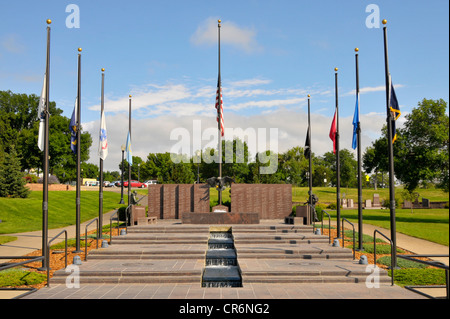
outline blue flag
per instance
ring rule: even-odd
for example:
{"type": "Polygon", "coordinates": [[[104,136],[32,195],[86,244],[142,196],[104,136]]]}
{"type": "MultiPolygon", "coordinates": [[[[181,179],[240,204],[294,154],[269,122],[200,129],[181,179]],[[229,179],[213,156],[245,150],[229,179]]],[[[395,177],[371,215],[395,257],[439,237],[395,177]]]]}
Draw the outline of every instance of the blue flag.
{"type": "Polygon", "coordinates": [[[70,122],[69,127],[71,134],[71,138],[70,147],[74,154],[78,153],[77,152],[77,118],[76,120],[77,114],[77,99],[76,99],[74,108],[70,122]]]}
{"type": "Polygon", "coordinates": [[[127,151],[126,157],[127,162],[128,160],[129,165],[132,165],[132,156],[131,143],[131,139],[130,132],[128,132],[127,140],[126,145],[126,153],[127,151]]]}
{"type": "Polygon", "coordinates": [[[357,94],[356,104],[355,109],[353,121],[353,131],[352,148],[355,149],[356,149],[357,145],[357,134],[359,119],[359,94],[357,94]]]}

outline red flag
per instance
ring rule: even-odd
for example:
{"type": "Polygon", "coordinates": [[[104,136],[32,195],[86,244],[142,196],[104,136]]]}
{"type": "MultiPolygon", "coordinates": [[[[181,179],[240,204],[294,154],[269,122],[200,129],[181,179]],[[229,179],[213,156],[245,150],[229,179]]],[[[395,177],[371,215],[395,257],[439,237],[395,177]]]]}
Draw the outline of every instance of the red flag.
{"type": "Polygon", "coordinates": [[[333,151],[335,155],[336,153],[336,135],[337,131],[336,118],[336,112],[337,114],[336,110],[334,116],[331,126],[329,136],[330,138],[333,142],[333,151]]]}
{"type": "Polygon", "coordinates": [[[221,134],[222,138],[224,135],[224,126],[223,107],[223,101],[222,97],[221,82],[219,77],[218,81],[216,97],[216,102],[215,107],[217,110],[217,122],[220,122],[220,126],[221,134]]]}

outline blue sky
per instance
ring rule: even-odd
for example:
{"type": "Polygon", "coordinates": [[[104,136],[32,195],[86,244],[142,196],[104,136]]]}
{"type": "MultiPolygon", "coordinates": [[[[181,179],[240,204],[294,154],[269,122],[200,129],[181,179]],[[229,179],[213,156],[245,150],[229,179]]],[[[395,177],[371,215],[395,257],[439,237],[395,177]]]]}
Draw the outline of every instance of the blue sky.
{"type": "MultiPolygon", "coordinates": [[[[170,151],[176,142],[170,137],[175,128],[185,128],[193,136],[193,124],[201,122],[201,130],[216,127],[214,106],[217,77],[217,19],[221,18],[221,59],[225,128],[278,128],[278,150],[283,151],[297,145],[304,146],[307,127],[307,94],[311,94],[312,142],[313,153],[320,155],[333,149],[328,134],[335,107],[334,87],[334,68],[339,67],[339,96],[341,147],[351,149],[352,120],[355,102],[355,47],[359,47],[362,139],[363,149],[379,136],[385,117],[383,32],[381,22],[379,28],[368,28],[365,21],[372,12],[366,12],[367,5],[374,4],[380,9],[380,20],[388,19],[389,61],[390,69],[403,115],[407,114],[423,98],[448,100],[449,76],[449,4],[447,0],[416,1],[365,1],[357,0],[335,1],[264,0],[216,1],[193,0],[189,1],[104,1],[18,0],[2,4],[0,24],[0,90],[10,90],[16,93],[40,94],[45,66],[46,19],[51,18],[51,75],[50,98],[70,118],[77,91],[77,48],[82,46],[82,124],[93,135],[90,162],[98,163],[98,143],[101,67],[105,68],[106,123],[108,131],[109,155],[105,162],[106,170],[117,170],[120,157],[120,145],[125,143],[128,126],[128,94],[133,95],[133,153],[145,159],[148,153],[170,151]],[[80,28],[66,28],[66,18],[72,13],[65,10],[70,3],[79,7],[80,28]]],[[[207,139],[201,142],[202,147],[209,143],[207,139]]]]}

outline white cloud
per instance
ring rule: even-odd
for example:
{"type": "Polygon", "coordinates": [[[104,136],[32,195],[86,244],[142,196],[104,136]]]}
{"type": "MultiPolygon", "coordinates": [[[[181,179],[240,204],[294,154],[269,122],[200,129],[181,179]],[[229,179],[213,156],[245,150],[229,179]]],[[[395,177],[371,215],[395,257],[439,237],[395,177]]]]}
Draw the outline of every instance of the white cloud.
{"type": "Polygon", "coordinates": [[[294,98],[292,99],[279,99],[269,100],[257,101],[253,101],[242,103],[231,105],[230,104],[229,109],[233,110],[237,110],[255,107],[258,108],[264,108],[281,107],[296,104],[298,104],[306,101],[306,98],[294,98]]]}
{"type": "MultiPolygon", "coordinates": [[[[262,47],[256,42],[256,32],[254,28],[241,27],[230,21],[222,21],[220,34],[221,38],[221,45],[226,44],[231,45],[248,53],[254,53],[262,50],[262,47]]],[[[191,37],[191,42],[195,45],[217,45],[218,41],[218,26],[217,19],[210,17],[200,25],[191,37]]]]}
{"type": "Polygon", "coordinates": [[[251,79],[247,79],[238,81],[231,82],[230,85],[230,86],[235,87],[246,87],[251,86],[268,84],[272,83],[272,81],[268,79],[262,79],[255,78],[251,79]]]}
{"type": "Polygon", "coordinates": [[[25,46],[19,39],[17,35],[13,34],[9,34],[3,38],[1,44],[3,48],[7,51],[11,53],[17,54],[22,53],[25,51],[25,46]]]}
{"type": "MultiPolygon", "coordinates": [[[[277,88],[266,90],[258,86],[257,82],[252,79],[232,82],[241,84],[243,88],[247,85],[252,89],[239,89],[239,87],[230,85],[224,89],[225,129],[240,128],[244,130],[248,128],[266,128],[267,132],[272,128],[278,128],[278,151],[283,152],[294,146],[304,146],[307,127],[307,92],[311,92],[312,97],[316,96],[320,99],[313,99],[315,110],[311,115],[312,129],[312,146],[314,154],[321,155],[332,150],[332,143],[328,136],[333,115],[330,111],[334,102],[325,98],[328,89],[277,88]]],[[[180,128],[193,136],[193,125],[200,122],[202,132],[208,129],[217,132],[216,112],[214,108],[216,87],[199,83],[195,86],[183,83],[161,85],[145,85],[133,88],[132,113],[132,125],[133,155],[140,156],[144,161],[149,153],[170,152],[172,147],[176,145],[177,141],[170,140],[172,130],[180,128]]],[[[121,159],[121,145],[125,143],[128,127],[128,96],[115,100],[111,97],[105,101],[106,119],[108,134],[109,154],[105,162],[105,170],[118,170],[118,165],[121,159]]],[[[361,114],[362,138],[362,150],[371,145],[372,141],[380,136],[381,128],[385,123],[385,113],[361,114]]],[[[340,118],[341,148],[351,149],[353,111],[350,116],[340,118]]],[[[90,132],[93,138],[93,144],[91,150],[91,163],[97,163],[99,119],[82,125],[90,132]]],[[[270,80],[259,81],[261,87],[270,80]]],[[[202,141],[203,148],[210,141],[202,141]]],[[[94,106],[90,109],[99,109],[99,106],[94,106]]]]}
{"type": "MultiPolygon", "coordinates": [[[[360,94],[363,94],[376,92],[385,91],[386,87],[385,85],[379,85],[381,86],[373,87],[368,87],[360,88],[360,94]]],[[[343,95],[345,96],[350,95],[354,95],[356,94],[356,90],[353,90],[345,94],[343,95]]],[[[404,87],[406,85],[398,84],[394,84],[394,87],[395,89],[404,87]]]]}
{"type": "MultiPolygon", "coordinates": [[[[131,92],[132,98],[132,111],[144,108],[160,105],[166,103],[185,99],[191,97],[190,90],[185,86],[180,84],[178,85],[168,85],[164,86],[150,85],[136,89],[131,92]]],[[[127,96],[114,100],[109,98],[105,99],[105,112],[117,112],[128,111],[129,105],[129,97],[127,96]]],[[[91,110],[96,111],[100,110],[100,105],[95,105],[88,108],[91,110]]]]}

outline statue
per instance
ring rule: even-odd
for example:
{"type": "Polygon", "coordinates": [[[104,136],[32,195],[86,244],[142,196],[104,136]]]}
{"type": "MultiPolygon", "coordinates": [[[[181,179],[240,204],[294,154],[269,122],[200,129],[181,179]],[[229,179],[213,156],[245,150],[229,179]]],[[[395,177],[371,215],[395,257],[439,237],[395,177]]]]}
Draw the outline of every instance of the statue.
{"type": "Polygon", "coordinates": [[[206,180],[207,184],[211,187],[213,187],[219,190],[220,191],[222,191],[226,189],[226,184],[230,184],[235,182],[233,178],[226,176],[222,178],[220,177],[212,177],[206,180]]]}
{"type": "Polygon", "coordinates": [[[312,217],[313,217],[315,222],[317,222],[319,221],[316,213],[315,206],[318,201],[319,201],[318,197],[314,194],[311,195],[312,194],[308,191],[309,192],[307,193],[312,196],[309,197],[307,202],[310,206],[313,214],[312,217]],[[311,199],[311,203],[310,201],[311,199]]]}
{"type": "Polygon", "coordinates": [[[233,182],[235,182],[233,178],[226,176],[224,177],[212,177],[206,180],[207,184],[209,187],[213,187],[217,189],[218,191],[218,201],[219,205],[222,205],[222,191],[226,189],[226,184],[230,184],[233,182]]]}

